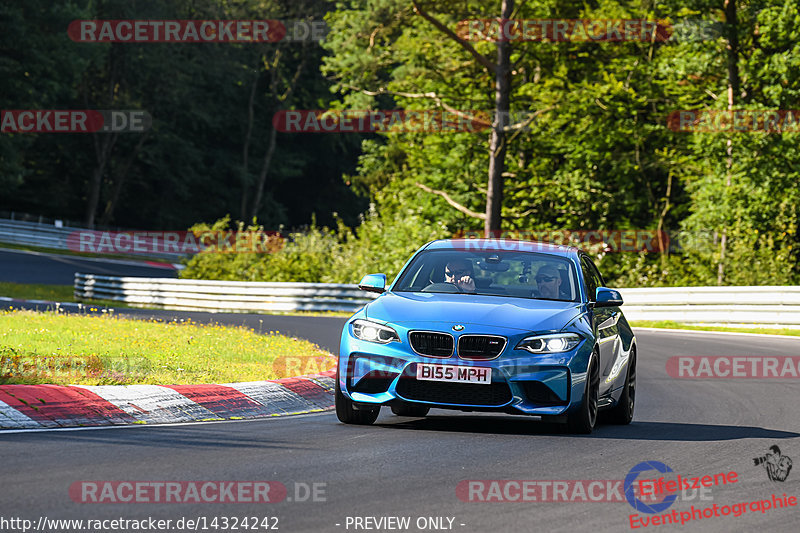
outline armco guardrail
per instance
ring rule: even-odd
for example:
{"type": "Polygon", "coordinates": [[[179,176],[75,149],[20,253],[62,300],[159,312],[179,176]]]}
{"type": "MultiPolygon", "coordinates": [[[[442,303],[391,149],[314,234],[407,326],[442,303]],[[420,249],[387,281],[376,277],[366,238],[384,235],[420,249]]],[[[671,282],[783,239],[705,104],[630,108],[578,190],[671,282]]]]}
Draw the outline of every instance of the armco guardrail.
{"type": "Polygon", "coordinates": [[[51,225],[28,222],[5,220],[0,220],[0,242],[27,245],[32,245],[61,250],[67,250],[67,238],[71,232],[76,230],[76,228],[61,228],[51,225]]]}
{"type": "MultiPolygon", "coordinates": [[[[353,311],[372,300],[376,295],[359,290],[356,285],[339,284],[218,281],[158,278],[116,277],[76,273],[74,289],[78,299],[101,299],[119,301],[134,305],[162,307],[166,309],[242,312],[311,310],[353,311]]],[[[737,287],[697,287],[620,289],[625,303],[622,309],[629,320],[669,320],[684,323],[703,323],[800,325],[800,286],[741,286],[737,287]]]]}
{"type": "MultiPolygon", "coordinates": [[[[57,250],[69,250],[67,238],[74,232],[81,231],[90,231],[85,228],[71,227],[58,227],[54,225],[5,219],[0,219],[0,243],[6,243],[35,246],[57,250]]],[[[187,255],[182,254],[162,252],[147,253],[147,257],[163,259],[176,262],[187,255]]]]}
{"type": "Polygon", "coordinates": [[[705,287],[633,288],[620,290],[624,301],[623,312],[628,320],[650,320],[654,321],[667,320],[685,323],[767,324],[790,325],[800,325],[800,286],[738,286],[716,287],[705,287]]]}
{"type": "Polygon", "coordinates": [[[356,285],[341,284],[261,282],[218,281],[162,278],[117,277],[75,273],[74,296],[79,299],[99,299],[119,301],[136,306],[146,306],[177,310],[198,310],[216,312],[243,312],[308,310],[317,311],[354,311],[373,299],[376,295],[359,290],[356,285]]]}

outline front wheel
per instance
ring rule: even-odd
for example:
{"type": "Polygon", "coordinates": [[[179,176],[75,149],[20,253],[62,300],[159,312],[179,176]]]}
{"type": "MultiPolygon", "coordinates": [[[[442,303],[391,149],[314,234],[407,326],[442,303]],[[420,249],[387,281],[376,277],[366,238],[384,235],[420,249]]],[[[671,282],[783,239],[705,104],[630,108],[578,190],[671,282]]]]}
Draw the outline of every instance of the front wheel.
{"type": "Polygon", "coordinates": [[[370,409],[355,409],[354,403],[342,393],[339,383],[338,374],[335,386],[335,405],[337,417],[341,422],[347,424],[366,425],[370,425],[374,423],[378,417],[380,412],[380,406],[370,409]]]}
{"type": "Polygon", "coordinates": [[[623,392],[619,400],[617,405],[608,411],[608,421],[614,424],[625,425],[631,423],[633,416],[635,403],[636,383],[636,351],[632,350],[628,367],[627,376],[623,392]]]}
{"type": "Polygon", "coordinates": [[[570,433],[589,434],[593,431],[597,420],[599,388],[599,370],[596,351],[591,357],[587,368],[586,383],[583,400],[578,411],[572,414],[568,415],[567,424],[570,433]]]}

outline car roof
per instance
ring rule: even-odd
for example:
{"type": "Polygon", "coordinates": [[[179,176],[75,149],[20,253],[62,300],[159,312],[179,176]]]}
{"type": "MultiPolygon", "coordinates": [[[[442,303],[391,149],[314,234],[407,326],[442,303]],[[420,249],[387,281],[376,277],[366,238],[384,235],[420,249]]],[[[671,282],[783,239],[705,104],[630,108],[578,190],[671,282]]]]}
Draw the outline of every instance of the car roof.
{"type": "Polygon", "coordinates": [[[423,247],[424,250],[455,249],[466,251],[513,251],[538,252],[564,256],[570,256],[579,252],[578,248],[574,247],[534,241],[527,241],[507,239],[478,239],[471,238],[467,239],[443,239],[432,241],[423,247]]]}

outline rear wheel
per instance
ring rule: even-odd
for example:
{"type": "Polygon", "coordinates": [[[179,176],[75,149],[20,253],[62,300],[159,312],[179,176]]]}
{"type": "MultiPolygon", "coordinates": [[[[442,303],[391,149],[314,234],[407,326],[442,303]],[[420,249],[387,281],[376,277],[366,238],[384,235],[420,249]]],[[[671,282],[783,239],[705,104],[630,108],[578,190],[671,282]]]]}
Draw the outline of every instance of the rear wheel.
{"type": "Polygon", "coordinates": [[[347,424],[368,425],[373,424],[379,415],[380,411],[380,406],[370,409],[356,409],[353,401],[346,397],[340,389],[338,374],[335,386],[335,405],[337,417],[341,422],[347,424]]]}
{"type": "Polygon", "coordinates": [[[583,400],[578,411],[568,415],[567,424],[569,431],[573,433],[590,434],[593,430],[597,421],[599,386],[599,368],[597,360],[597,353],[595,352],[590,359],[587,370],[586,383],[583,400]]]}
{"type": "Polygon", "coordinates": [[[635,403],[636,383],[636,353],[634,348],[631,353],[626,381],[623,392],[617,405],[608,411],[608,421],[613,424],[618,424],[623,425],[628,424],[632,421],[635,403]]]}
{"type": "Polygon", "coordinates": [[[430,409],[429,407],[417,405],[407,404],[400,405],[395,405],[391,407],[392,413],[398,416],[413,417],[425,417],[428,413],[430,409]]]}

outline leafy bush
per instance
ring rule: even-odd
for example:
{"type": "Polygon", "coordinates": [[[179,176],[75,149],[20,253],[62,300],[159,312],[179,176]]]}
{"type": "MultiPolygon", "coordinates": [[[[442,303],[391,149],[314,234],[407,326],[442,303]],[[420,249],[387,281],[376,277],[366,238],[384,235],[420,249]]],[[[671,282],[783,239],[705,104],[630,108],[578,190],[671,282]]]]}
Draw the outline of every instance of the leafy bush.
{"type": "MultiPolygon", "coordinates": [[[[384,272],[390,280],[395,276],[413,253],[426,242],[449,235],[444,224],[432,225],[412,209],[392,216],[378,214],[372,206],[361,219],[361,225],[355,230],[350,230],[337,216],[337,228],[318,227],[315,222],[303,231],[290,233],[282,247],[271,253],[228,253],[212,250],[203,252],[190,259],[181,274],[182,278],[201,279],[255,281],[347,283],[356,283],[367,273],[384,272]]],[[[199,224],[192,227],[190,231],[229,231],[232,224],[227,216],[211,225],[199,224]]],[[[263,227],[252,225],[245,229],[264,232],[263,227]]],[[[245,228],[243,222],[233,224],[239,231],[245,228]]]]}

